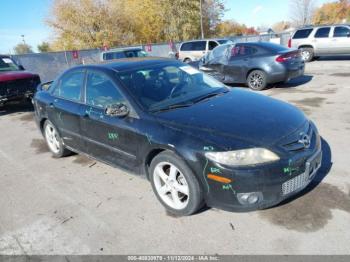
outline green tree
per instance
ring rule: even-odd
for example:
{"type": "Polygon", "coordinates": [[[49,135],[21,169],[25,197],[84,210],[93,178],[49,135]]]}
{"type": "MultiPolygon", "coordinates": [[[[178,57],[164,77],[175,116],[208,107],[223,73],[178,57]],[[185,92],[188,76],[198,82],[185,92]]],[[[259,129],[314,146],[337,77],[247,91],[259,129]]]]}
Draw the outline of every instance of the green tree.
{"type": "Polygon", "coordinates": [[[37,48],[39,51],[40,52],[47,52],[51,51],[50,44],[47,42],[43,42],[37,46],[37,48]]]}
{"type": "Polygon", "coordinates": [[[33,53],[32,47],[29,45],[25,43],[21,43],[17,44],[14,48],[15,55],[16,54],[24,54],[33,53]]]}
{"type": "MultiPolygon", "coordinates": [[[[179,41],[200,37],[200,4],[199,0],[176,0],[172,1],[166,0],[54,0],[49,18],[47,20],[48,25],[52,28],[57,36],[52,46],[55,50],[70,49],[93,48],[98,48],[106,45],[110,47],[120,45],[124,45],[159,42],[170,41],[168,40],[179,41]]],[[[203,16],[205,36],[209,37],[213,35],[215,27],[221,20],[224,10],[223,0],[203,0],[203,16]]]]}

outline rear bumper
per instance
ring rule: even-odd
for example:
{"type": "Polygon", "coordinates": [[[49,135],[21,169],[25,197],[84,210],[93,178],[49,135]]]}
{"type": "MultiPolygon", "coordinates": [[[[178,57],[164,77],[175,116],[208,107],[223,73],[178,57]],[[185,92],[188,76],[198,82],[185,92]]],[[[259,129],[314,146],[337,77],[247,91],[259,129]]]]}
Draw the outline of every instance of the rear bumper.
{"type": "Polygon", "coordinates": [[[286,82],[294,78],[304,75],[305,69],[305,65],[303,64],[299,66],[294,68],[287,68],[289,67],[280,68],[280,70],[276,70],[276,71],[269,74],[267,82],[270,84],[281,82],[286,82]]]}

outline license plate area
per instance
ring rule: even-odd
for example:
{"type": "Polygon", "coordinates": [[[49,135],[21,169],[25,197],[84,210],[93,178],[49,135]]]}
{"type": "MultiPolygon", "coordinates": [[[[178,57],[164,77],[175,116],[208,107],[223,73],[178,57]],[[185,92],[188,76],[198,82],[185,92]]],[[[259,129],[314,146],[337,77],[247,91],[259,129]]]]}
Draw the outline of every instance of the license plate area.
{"type": "Polygon", "coordinates": [[[322,157],[322,151],[320,151],[306,161],[305,169],[305,173],[308,175],[309,179],[312,179],[316,173],[319,168],[321,167],[322,157]]]}

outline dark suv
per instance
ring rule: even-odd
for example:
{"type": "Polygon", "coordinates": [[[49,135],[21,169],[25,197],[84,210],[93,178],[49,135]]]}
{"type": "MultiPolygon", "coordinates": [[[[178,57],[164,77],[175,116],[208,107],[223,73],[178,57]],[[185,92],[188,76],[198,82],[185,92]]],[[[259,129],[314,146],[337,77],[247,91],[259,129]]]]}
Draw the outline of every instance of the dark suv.
{"type": "Polygon", "coordinates": [[[17,64],[11,57],[7,56],[0,55],[0,106],[10,101],[19,101],[27,99],[33,96],[37,86],[40,84],[40,79],[39,75],[30,73],[26,71],[22,66],[17,64]]]}
{"type": "Polygon", "coordinates": [[[319,56],[349,55],[350,55],[350,25],[346,24],[340,24],[338,25],[332,25],[316,26],[306,27],[299,29],[294,33],[289,41],[288,46],[290,47],[297,48],[301,50],[301,54],[304,61],[308,62],[319,56]]]}

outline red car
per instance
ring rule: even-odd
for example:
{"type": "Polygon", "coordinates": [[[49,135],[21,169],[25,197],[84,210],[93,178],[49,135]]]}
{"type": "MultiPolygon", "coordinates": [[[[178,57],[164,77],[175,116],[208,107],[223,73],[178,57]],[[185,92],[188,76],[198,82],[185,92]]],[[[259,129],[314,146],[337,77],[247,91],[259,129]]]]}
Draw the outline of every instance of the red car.
{"type": "Polygon", "coordinates": [[[17,64],[8,56],[0,55],[0,106],[10,101],[22,101],[30,98],[34,95],[36,88],[41,81],[39,75],[28,72],[22,66],[17,64]]]}

